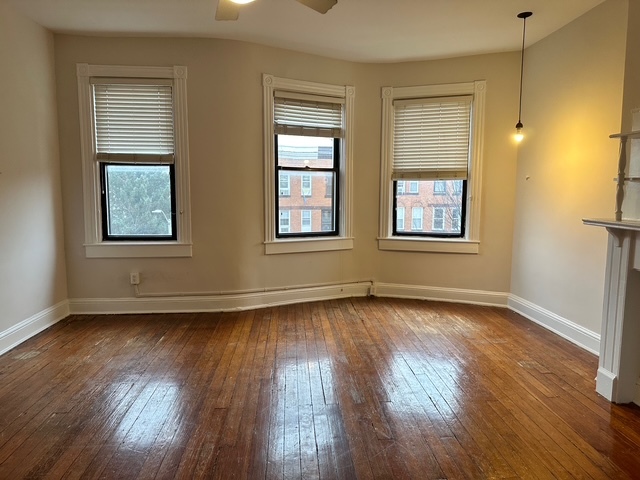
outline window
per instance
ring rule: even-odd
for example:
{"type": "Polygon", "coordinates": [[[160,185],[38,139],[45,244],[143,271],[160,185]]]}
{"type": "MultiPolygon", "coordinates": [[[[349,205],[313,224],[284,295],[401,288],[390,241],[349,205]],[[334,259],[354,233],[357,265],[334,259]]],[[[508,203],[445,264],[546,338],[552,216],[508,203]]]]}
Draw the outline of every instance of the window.
{"type": "Polygon", "coordinates": [[[290,188],[291,178],[289,174],[280,171],[279,178],[279,196],[284,197],[290,197],[290,188]]]}
{"type": "Polygon", "coordinates": [[[285,79],[264,74],[263,81],[265,120],[265,247],[266,254],[347,249],[352,248],[351,225],[352,195],[351,190],[351,147],[354,87],[328,85],[285,79]],[[276,221],[280,211],[291,210],[296,216],[284,232],[276,221]],[[288,196],[279,194],[287,190],[281,179],[283,175],[288,175],[288,196]],[[313,214],[314,209],[320,211],[315,220],[313,214]],[[296,211],[301,213],[298,221],[296,211]],[[277,195],[274,186],[278,188],[277,195]]]}
{"type": "Polygon", "coordinates": [[[288,233],[290,230],[290,211],[288,210],[280,210],[279,215],[279,232],[282,233],[288,233]]]}
{"type": "Polygon", "coordinates": [[[186,67],[127,67],[78,64],[77,69],[83,166],[85,237],[85,249],[87,257],[141,257],[190,256],[191,252],[186,105],[186,67]]]}
{"type": "Polygon", "coordinates": [[[312,230],[312,212],[309,210],[302,210],[301,213],[301,232],[311,232],[312,230]]]}
{"type": "Polygon", "coordinates": [[[326,177],[325,178],[325,197],[328,198],[333,198],[335,194],[334,188],[333,185],[333,176],[328,176],[326,177]]]}
{"type": "MultiPolygon", "coordinates": [[[[301,186],[301,195],[304,197],[311,197],[312,195],[312,184],[311,175],[305,174],[302,175],[301,186]]],[[[333,175],[329,176],[333,179],[333,175]]]]}
{"type": "Polygon", "coordinates": [[[451,212],[451,231],[456,232],[460,231],[461,225],[461,213],[459,208],[453,208],[451,212]]]}
{"type": "Polygon", "coordinates": [[[321,211],[321,231],[332,231],[334,227],[333,224],[333,214],[332,210],[324,207],[321,211]]]}
{"type": "Polygon", "coordinates": [[[435,231],[443,231],[445,227],[445,208],[441,207],[433,207],[432,229],[435,231]]]}
{"type": "Polygon", "coordinates": [[[382,89],[383,109],[382,169],[379,247],[383,249],[464,253],[477,253],[479,249],[481,161],[486,81],[412,87],[386,87],[382,89]],[[399,230],[397,215],[405,208],[417,209],[412,203],[428,206],[434,215],[430,224],[417,229],[417,213],[412,213],[412,229],[399,230]],[[446,220],[446,213],[457,211],[459,220],[455,221],[452,212],[450,220],[446,220]],[[403,195],[407,181],[411,199],[403,195]]]}
{"type": "Polygon", "coordinates": [[[412,207],[412,218],[411,231],[423,231],[423,207],[412,207]]]}
{"type": "Polygon", "coordinates": [[[396,216],[396,230],[401,231],[405,230],[405,207],[397,207],[396,216]]]}

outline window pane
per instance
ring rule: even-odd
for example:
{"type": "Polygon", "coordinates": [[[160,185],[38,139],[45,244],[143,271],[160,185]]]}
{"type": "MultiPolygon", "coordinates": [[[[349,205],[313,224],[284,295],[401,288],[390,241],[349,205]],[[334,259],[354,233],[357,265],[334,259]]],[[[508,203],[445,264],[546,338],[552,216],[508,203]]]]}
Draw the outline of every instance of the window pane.
{"type": "Polygon", "coordinates": [[[278,146],[277,165],[283,167],[303,167],[307,166],[310,168],[332,168],[334,162],[333,158],[334,138],[315,137],[286,135],[277,135],[278,146]]]}
{"type": "Polygon", "coordinates": [[[419,234],[424,235],[443,235],[454,236],[461,235],[464,222],[462,215],[464,180],[414,180],[410,181],[396,181],[395,215],[394,222],[396,234],[401,235],[419,234]],[[410,195],[402,192],[400,187],[402,183],[417,193],[410,195]],[[411,212],[410,218],[406,218],[405,225],[405,212],[411,212]]]}
{"type": "Polygon", "coordinates": [[[290,215],[289,229],[285,231],[279,229],[279,234],[286,233],[294,234],[299,233],[314,233],[335,231],[335,197],[333,187],[335,183],[335,172],[331,171],[325,172],[316,172],[284,171],[280,170],[279,174],[281,179],[285,174],[289,179],[289,195],[279,195],[278,202],[280,212],[289,211],[290,215]],[[326,186],[331,184],[331,190],[326,186]]]}
{"type": "Polygon", "coordinates": [[[106,202],[106,207],[103,213],[106,217],[106,237],[146,236],[151,237],[171,237],[173,232],[171,166],[167,165],[124,165],[106,164],[104,169],[106,202]]]}

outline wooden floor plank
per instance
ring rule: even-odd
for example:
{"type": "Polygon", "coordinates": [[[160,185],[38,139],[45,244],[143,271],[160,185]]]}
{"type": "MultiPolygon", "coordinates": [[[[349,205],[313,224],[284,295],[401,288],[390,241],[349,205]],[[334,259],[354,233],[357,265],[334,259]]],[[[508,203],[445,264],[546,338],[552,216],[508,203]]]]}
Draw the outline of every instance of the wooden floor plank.
{"type": "Polygon", "coordinates": [[[0,478],[59,479],[112,478],[142,479],[199,478],[283,479],[288,478],[345,479],[392,478],[450,479],[521,478],[634,479],[640,470],[640,406],[611,404],[595,393],[597,358],[514,313],[500,308],[397,299],[353,298],[275,307],[245,312],[142,315],[74,315],[0,356],[0,478]]]}

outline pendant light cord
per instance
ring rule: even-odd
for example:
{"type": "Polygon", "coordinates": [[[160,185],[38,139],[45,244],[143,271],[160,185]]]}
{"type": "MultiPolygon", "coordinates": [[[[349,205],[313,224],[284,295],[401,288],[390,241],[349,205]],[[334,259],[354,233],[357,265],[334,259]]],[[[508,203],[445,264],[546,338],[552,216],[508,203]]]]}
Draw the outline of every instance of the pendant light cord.
{"type": "Polygon", "coordinates": [[[524,12],[518,15],[518,17],[523,19],[523,32],[522,39],[521,58],[520,81],[519,105],[519,109],[518,124],[521,124],[522,103],[523,83],[524,59],[525,42],[526,28],[526,19],[533,14],[530,12],[524,12]]]}

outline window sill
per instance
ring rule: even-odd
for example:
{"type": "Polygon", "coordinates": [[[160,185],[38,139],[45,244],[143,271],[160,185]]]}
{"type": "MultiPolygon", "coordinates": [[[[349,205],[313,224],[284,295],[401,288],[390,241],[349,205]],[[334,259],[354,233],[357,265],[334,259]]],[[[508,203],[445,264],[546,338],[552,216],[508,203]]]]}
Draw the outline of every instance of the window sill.
{"type": "Polygon", "coordinates": [[[418,239],[393,237],[394,238],[378,238],[378,246],[380,250],[422,252],[445,253],[474,254],[479,254],[479,241],[452,239],[432,239],[422,238],[418,239]]]}
{"type": "Polygon", "coordinates": [[[85,245],[85,253],[87,258],[151,258],[174,257],[192,257],[192,245],[188,244],[171,242],[103,242],[105,243],[89,244],[85,245]]]}
{"type": "Polygon", "coordinates": [[[269,242],[265,242],[265,251],[266,255],[273,254],[298,253],[343,250],[348,250],[353,248],[353,238],[337,237],[329,238],[294,239],[286,240],[281,240],[269,242]]]}

